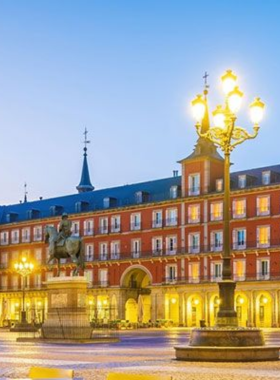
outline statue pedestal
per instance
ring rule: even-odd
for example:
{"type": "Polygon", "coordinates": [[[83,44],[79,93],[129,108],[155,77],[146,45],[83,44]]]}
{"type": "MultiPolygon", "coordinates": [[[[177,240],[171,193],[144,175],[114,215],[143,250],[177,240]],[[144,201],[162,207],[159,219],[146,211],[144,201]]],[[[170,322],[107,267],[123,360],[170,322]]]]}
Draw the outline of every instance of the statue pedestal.
{"type": "Polygon", "coordinates": [[[46,282],[48,294],[48,312],[47,319],[42,327],[42,334],[44,339],[55,339],[78,340],[87,340],[91,338],[92,329],[90,325],[89,318],[86,308],[86,294],[88,282],[85,277],[79,276],[74,277],[63,277],[51,278],[46,282]]]}

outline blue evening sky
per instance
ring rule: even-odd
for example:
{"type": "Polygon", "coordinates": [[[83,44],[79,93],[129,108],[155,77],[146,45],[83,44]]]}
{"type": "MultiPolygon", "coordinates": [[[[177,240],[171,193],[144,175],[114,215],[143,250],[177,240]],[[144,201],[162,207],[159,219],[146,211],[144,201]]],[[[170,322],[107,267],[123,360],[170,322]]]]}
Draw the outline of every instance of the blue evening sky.
{"type": "Polygon", "coordinates": [[[240,87],[246,94],[240,114],[239,124],[251,128],[248,116],[248,106],[254,96],[260,95],[267,105],[266,114],[258,138],[240,145],[233,154],[234,170],[257,167],[280,163],[280,130],[279,126],[280,106],[279,94],[280,90],[280,0],[202,0],[198,1],[176,0],[0,0],[0,177],[1,189],[0,204],[16,203],[23,198],[23,184],[27,182],[29,200],[52,197],[76,192],[75,186],[79,183],[82,163],[83,133],[85,125],[89,131],[90,144],[88,157],[92,183],[97,188],[109,187],[171,176],[173,169],[180,169],[176,161],[190,154],[196,141],[194,126],[189,107],[190,100],[203,89],[203,73],[207,70],[210,74],[210,108],[223,101],[219,78],[225,69],[232,68],[239,76],[240,87]]]}

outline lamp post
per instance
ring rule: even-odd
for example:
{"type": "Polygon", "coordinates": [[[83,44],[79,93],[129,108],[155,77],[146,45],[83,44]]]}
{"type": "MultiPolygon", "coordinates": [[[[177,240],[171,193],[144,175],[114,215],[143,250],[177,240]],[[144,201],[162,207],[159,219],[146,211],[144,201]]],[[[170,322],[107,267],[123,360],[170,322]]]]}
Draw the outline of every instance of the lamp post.
{"type": "Polygon", "coordinates": [[[26,313],[25,302],[25,298],[26,280],[27,276],[31,274],[33,270],[34,266],[32,262],[28,262],[26,257],[22,257],[20,261],[15,263],[14,266],[15,271],[22,277],[22,304],[21,317],[21,321],[20,319],[21,324],[27,324],[26,313]]]}
{"type": "Polygon", "coordinates": [[[249,139],[254,139],[258,134],[259,128],[259,124],[262,119],[265,105],[259,98],[256,98],[250,106],[250,114],[253,125],[253,133],[250,134],[246,129],[236,125],[237,116],[236,115],[241,105],[243,94],[236,85],[237,76],[229,69],[222,77],[223,90],[225,94],[225,101],[223,106],[219,105],[213,113],[213,117],[214,125],[206,131],[202,131],[202,121],[207,108],[206,101],[207,90],[204,91],[204,96],[198,95],[192,102],[193,115],[196,121],[196,128],[198,135],[219,146],[224,153],[224,193],[223,212],[224,218],[223,231],[224,239],[223,262],[222,280],[219,284],[219,296],[220,302],[217,317],[216,326],[238,326],[237,315],[234,306],[234,294],[236,283],[232,281],[232,277],[230,253],[231,249],[230,244],[230,221],[231,215],[230,192],[230,154],[235,147],[240,144],[249,139]]]}

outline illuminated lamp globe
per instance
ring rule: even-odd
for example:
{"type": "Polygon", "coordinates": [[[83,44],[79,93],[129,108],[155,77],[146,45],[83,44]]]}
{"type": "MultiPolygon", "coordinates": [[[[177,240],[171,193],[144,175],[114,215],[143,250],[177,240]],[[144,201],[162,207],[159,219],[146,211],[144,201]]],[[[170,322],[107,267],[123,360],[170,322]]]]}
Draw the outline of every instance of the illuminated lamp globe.
{"type": "Polygon", "coordinates": [[[214,126],[220,128],[224,128],[225,126],[225,114],[224,110],[221,105],[218,105],[216,109],[212,114],[213,114],[214,126]]]}
{"type": "Polygon", "coordinates": [[[234,113],[238,112],[241,106],[241,102],[242,100],[243,94],[239,89],[238,87],[235,87],[233,91],[231,91],[228,95],[228,105],[231,112],[234,113]]]}
{"type": "Polygon", "coordinates": [[[202,96],[203,95],[197,95],[197,96],[191,103],[193,116],[196,121],[196,122],[201,123],[202,120],[205,114],[206,108],[205,101],[202,96]]]}
{"type": "Polygon", "coordinates": [[[250,117],[252,122],[256,125],[258,125],[263,118],[265,105],[260,99],[259,97],[258,97],[254,99],[250,106],[250,117]]]}
{"type": "Polygon", "coordinates": [[[234,89],[236,85],[237,77],[232,71],[233,70],[227,70],[225,74],[221,77],[223,89],[224,93],[227,95],[234,89]]]}

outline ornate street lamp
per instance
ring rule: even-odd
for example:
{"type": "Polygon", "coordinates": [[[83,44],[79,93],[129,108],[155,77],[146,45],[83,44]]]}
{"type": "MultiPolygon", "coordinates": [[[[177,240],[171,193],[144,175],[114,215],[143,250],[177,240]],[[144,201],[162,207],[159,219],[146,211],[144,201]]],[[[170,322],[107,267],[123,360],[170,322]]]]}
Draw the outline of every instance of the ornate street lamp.
{"type": "Polygon", "coordinates": [[[20,261],[15,263],[14,266],[15,271],[22,277],[22,304],[21,317],[21,321],[20,319],[21,324],[27,324],[26,314],[25,301],[25,300],[26,278],[31,274],[34,268],[34,267],[33,263],[29,262],[28,262],[26,257],[22,257],[20,261]]]}
{"type": "Polygon", "coordinates": [[[250,106],[250,114],[253,125],[253,133],[251,134],[245,129],[236,125],[236,114],[239,110],[241,105],[243,94],[236,85],[237,76],[229,69],[222,77],[223,90],[225,94],[225,101],[223,106],[218,105],[213,114],[214,125],[205,132],[202,131],[202,121],[206,111],[206,100],[207,90],[204,91],[204,96],[198,95],[192,102],[193,115],[196,121],[196,128],[198,135],[219,146],[224,153],[224,205],[223,209],[224,219],[223,231],[224,235],[223,265],[222,280],[219,284],[219,297],[220,301],[216,324],[218,326],[238,326],[237,315],[234,306],[234,292],[236,284],[232,279],[230,252],[230,219],[231,215],[230,196],[230,154],[235,147],[240,144],[249,139],[253,139],[257,136],[259,128],[259,124],[263,117],[265,104],[257,97],[250,106]]]}

